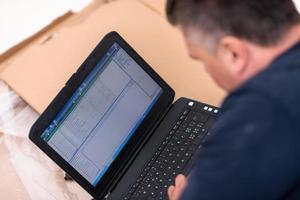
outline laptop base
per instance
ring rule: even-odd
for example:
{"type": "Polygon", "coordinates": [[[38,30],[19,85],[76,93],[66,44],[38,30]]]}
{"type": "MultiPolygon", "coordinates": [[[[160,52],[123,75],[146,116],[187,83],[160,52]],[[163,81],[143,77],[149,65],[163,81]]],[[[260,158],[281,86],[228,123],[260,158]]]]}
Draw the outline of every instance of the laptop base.
{"type": "Polygon", "coordinates": [[[218,108],[192,100],[184,98],[179,98],[172,106],[164,118],[160,122],[158,126],[153,132],[152,136],[147,142],[115,188],[111,192],[108,198],[110,200],[142,200],[150,198],[160,200],[158,199],[167,200],[167,188],[174,183],[175,177],[179,174],[188,175],[194,163],[198,156],[197,155],[201,147],[202,142],[204,142],[209,134],[209,129],[213,123],[219,110],[218,108]],[[179,153],[178,157],[175,156],[179,153]]]}

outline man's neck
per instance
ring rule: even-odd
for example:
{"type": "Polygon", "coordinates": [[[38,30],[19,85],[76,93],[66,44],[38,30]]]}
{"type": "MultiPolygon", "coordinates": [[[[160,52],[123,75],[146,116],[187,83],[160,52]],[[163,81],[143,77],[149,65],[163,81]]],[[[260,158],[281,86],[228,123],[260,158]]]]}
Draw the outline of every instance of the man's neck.
{"type": "Polygon", "coordinates": [[[288,50],[295,45],[300,42],[300,25],[297,25],[290,29],[284,38],[277,44],[273,46],[269,47],[263,47],[250,43],[248,44],[250,48],[252,60],[251,67],[253,71],[249,72],[251,74],[250,77],[255,75],[256,74],[265,69],[279,56],[288,50]]]}

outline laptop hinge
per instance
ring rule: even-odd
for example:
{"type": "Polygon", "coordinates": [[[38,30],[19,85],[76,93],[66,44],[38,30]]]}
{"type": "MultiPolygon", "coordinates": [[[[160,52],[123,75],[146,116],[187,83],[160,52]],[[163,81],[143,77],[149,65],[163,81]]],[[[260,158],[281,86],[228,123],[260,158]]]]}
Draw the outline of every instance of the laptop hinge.
{"type": "Polygon", "coordinates": [[[106,196],[105,195],[104,200],[108,200],[111,193],[109,191],[106,196]]]}

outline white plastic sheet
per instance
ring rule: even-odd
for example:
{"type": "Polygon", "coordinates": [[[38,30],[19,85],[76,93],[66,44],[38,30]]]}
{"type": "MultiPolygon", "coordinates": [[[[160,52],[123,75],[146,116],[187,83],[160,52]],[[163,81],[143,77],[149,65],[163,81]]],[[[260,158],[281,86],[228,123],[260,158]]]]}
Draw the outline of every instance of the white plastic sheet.
{"type": "Polygon", "coordinates": [[[91,198],[81,187],[74,182],[66,182],[64,179],[64,172],[33,144],[31,142],[28,138],[28,133],[30,128],[38,116],[28,105],[2,82],[0,82],[0,152],[1,170],[0,174],[2,180],[12,180],[13,185],[2,185],[7,183],[3,182],[0,184],[0,199],[5,199],[13,194],[15,198],[27,200],[27,199],[38,200],[87,200],[91,198]],[[28,194],[29,198],[25,198],[24,194],[28,194]],[[1,191],[1,188],[6,188],[5,191],[1,191]]]}
{"type": "Polygon", "coordinates": [[[33,123],[37,118],[38,114],[33,111],[29,106],[24,103],[21,98],[8,88],[9,87],[0,81],[0,132],[4,132],[11,135],[22,137],[27,137],[30,128],[33,123]]]}

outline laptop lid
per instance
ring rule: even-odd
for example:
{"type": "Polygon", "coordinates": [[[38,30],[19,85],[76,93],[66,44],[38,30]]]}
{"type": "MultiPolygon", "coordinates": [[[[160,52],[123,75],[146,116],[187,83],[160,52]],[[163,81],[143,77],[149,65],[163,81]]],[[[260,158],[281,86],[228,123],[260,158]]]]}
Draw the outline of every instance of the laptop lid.
{"type": "Polygon", "coordinates": [[[30,133],[30,139],[71,176],[94,197],[103,197],[110,188],[116,183],[128,166],[143,143],[150,135],[150,131],[172,103],[174,98],[174,92],[151,68],[116,32],[112,32],[103,39],[78,70],[69,80],[61,91],[33,126],[30,133]]]}

